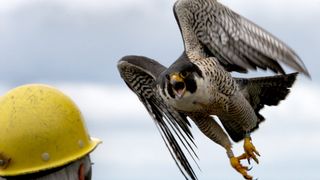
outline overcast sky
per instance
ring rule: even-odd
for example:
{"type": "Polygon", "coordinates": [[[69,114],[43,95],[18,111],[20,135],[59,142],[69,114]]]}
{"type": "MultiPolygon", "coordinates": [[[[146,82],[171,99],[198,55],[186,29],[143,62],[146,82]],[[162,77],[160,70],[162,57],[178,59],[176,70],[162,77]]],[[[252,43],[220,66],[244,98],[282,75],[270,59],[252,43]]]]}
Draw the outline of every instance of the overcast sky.
{"type": "MultiPolygon", "coordinates": [[[[168,66],[182,53],[183,47],[180,33],[172,12],[173,0],[15,0],[0,0],[0,90],[1,94],[18,85],[39,82],[54,85],[73,98],[79,106],[87,120],[90,133],[105,141],[93,154],[94,166],[94,179],[130,180],[135,179],[183,179],[174,163],[150,117],[133,93],[129,91],[118,75],[116,64],[121,57],[129,54],[144,55],[155,59],[168,66]]],[[[320,71],[320,42],[320,0],[223,0],[222,2],[279,37],[297,52],[311,73],[312,81],[300,76],[288,99],[276,108],[266,108],[263,113],[267,120],[254,135],[254,142],[262,155],[261,164],[255,165],[252,173],[261,179],[319,179],[317,163],[320,159],[318,154],[320,133],[320,117],[317,111],[320,104],[320,71]]],[[[195,134],[202,171],[196,171],[200,179],[240,179],[239,175],[231,168],[223,149],[211,142],[194,127],[192,130],[195,134]]],[[[242,153],[242,143],[236,145],[237,154],[242,153]]]]}
{"type": "MultiPolygon", "coordinates": [[[[173,0],[164,0],[160,1],[152,0],[95,0],[91,1],[81,0],[70,0],[66,1],[60,0],[1,0],[0,5],[0,68],[0,80],[9,83],[21,84],[34,81],[82,81],[110,83],[120,83],[116,70],[116,62],[123,56],[129,54],[144,55],[155,59],[166,65],[170,65],[182,52],[183,47],[180,33],[172,12],[173,0]]],[[[301,57],[309,69],[314,80],[319,80],[319,74],[318,70],[320,56],[318,52],[320,39],[320,24],[318,20],[320,16],[320,0],[314,0],[301,1],[297,0],[272,0],[265,1],[243,0],[223,0],[229,6],[268,30],[290,45],[301,57]]]]}

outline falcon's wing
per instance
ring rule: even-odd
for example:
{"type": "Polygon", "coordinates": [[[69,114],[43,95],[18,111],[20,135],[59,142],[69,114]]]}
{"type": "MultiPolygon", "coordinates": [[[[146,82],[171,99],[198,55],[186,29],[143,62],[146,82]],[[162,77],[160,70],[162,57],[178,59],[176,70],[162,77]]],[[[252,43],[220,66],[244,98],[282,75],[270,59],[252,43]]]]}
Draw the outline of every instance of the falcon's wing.
{"type": "Polygon", "coordinates": [[[182,144],[194,161],[198,158],[193,149],[195,145],[193,141],[193,137],[190,129],[190,125],[186,117],[182,114],[178,112],[168,105],[165,102],[155,90],[155,85],[156,79],[166,68],[157,62],[148,58],[139,56],[127,56],[118,61],[118,69],[123,79],[131,90],[137,95],[146,108],[149,113],[152,117],[171,155],[182,173],[186,179],[197,179],[192,167],[179,144],[182,144]]]}
{"type": "Polygon", "coordinates": [[[284,43],[252,22],[219,3],[215,0],[178,0],[174,8],[175,15],[182,32],[184,42],[187,53],[199,54],[203,54],[216,57],[221,64],[226,70],[230,71],[247,72],[248,69],[256,69],[257,67],[265,70],[270,69],[275,72],[284,74],[284,70],[279,63],[284,63],[292,68],[309,76],[307,69],[296,53],[284,43]],[[193,52],[195,51],[203,51],[201,52],[193,52]]]}
{"type": "Polygon", "coordinates": [[[239,86],[239,89],[243,94],[257,113],[266,105],[270,106],[274,106],[278,105],[281,101],[285,99],[290,92],[290,89],[295,81],[298,73],[292,73],[285,75],[278,75],[265,77],[251,78],[248,79],[244,78],[234,78],[239,86]]]}

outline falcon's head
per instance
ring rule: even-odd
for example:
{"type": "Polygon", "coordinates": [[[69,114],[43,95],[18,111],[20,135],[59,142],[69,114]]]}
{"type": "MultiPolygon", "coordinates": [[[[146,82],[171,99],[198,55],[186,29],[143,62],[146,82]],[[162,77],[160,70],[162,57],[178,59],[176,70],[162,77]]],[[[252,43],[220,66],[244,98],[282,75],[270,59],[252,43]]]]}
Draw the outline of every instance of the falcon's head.
{"type": "Polygon", "coordinates": [[[194,64],[182,56],[173,64],[165,71],[160,75],[159,80],[160,88],[162,92],[162,94],[166,95],[167,98],[177,99],[181,99],[184,97],[190,96],[196,92],[200,82],[203,78],[201,70],[194,64]]]}

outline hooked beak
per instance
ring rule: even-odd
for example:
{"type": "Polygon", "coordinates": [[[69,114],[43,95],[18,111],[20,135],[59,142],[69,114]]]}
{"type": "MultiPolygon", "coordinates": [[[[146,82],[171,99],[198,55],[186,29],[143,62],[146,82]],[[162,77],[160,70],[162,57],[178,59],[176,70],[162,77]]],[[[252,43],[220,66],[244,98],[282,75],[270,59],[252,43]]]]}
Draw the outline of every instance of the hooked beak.
{"type": "Polygon", "coordinates": [[[170,84],[172,85],[173,89],[174,92],[176,96],[180,99],[183,97],[186,91],[186,86],[183,78],[178,74],[174,73],[175,74],[170,75],[170,84]]]}

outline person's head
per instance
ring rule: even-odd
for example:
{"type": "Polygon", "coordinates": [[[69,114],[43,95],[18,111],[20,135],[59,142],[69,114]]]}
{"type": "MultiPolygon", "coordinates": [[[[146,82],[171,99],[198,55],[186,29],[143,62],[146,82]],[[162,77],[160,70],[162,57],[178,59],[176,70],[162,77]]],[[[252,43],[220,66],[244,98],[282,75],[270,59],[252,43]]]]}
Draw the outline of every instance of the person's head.
{"type": "Polygon", "coordinates": [[[89,153],[94,150],[101,141],[90,137],[88,133],[81,113],[73,101],[61,92],[54,88],[44,85],[35,84],[33,85],[27,85],[16,88],[12,90],[0,97],[0,176],[6,179],[33,179],[42,180],[47,179],[72,180],[81,179],[79,180],[91,179],[91,163],[89,153]]]}

